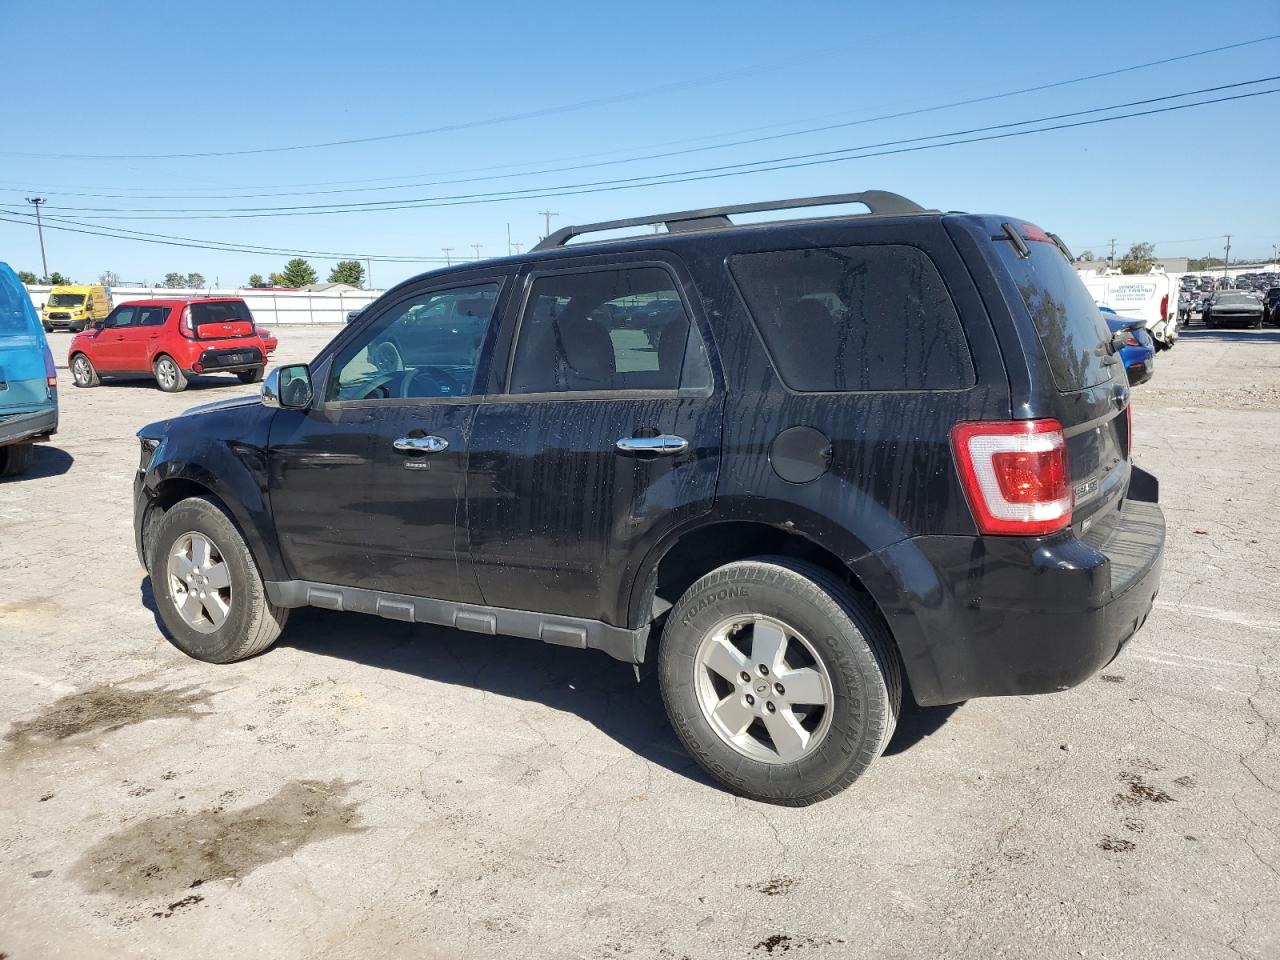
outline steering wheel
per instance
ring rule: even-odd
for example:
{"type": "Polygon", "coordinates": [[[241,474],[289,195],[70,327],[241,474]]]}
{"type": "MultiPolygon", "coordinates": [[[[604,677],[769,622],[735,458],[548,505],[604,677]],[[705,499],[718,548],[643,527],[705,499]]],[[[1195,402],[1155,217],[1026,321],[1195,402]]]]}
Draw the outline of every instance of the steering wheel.
{"type": "Polygon", "coordinates": [[[400,398],[408,398],[421,395],[411,393],[411,385],[420,378],[427,381],[435,388],[434,392],[426,396],[455,396],[464,393],[462,384],[451,375],[437,369],[429,370],[421,367],[409,370],[400,383],[400,398]]]}
{"type": "Polygon", "coordinates": [[[369,360],[381,374],[389,374],[405,370],[403,361],[398,349],[394,343],[388,340],[380,342],[372,347],[369,352],[369,360]]]}

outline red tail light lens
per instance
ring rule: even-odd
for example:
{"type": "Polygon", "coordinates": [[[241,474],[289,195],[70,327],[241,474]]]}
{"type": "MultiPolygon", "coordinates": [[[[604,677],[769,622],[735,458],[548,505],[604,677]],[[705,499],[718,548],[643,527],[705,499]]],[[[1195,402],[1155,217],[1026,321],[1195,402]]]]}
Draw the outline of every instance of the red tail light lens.
{"type": "Polygon", "coordinates": [[[1129,346],[1138,346],[1139,342],[1134,335],[1128,334],[1125,340],[1125,344],[1129,346]]]}
{"type": "Polygon", "coordinates": [[[51,350],[46,343],[43,354],[44,365],[47,381],[47,387],[51,389],[57,387],[57,374],[55,362],[51,350]]]}
{"type": "Polygon", "coordinates": [[[951,433],[953,453],[964,490],[978,527],[982,534],[1043,535],[1061,530],[1070,524],[1073,504],[1064,433],[1056,419],[1022,421],[1000,421],[956,424],[951,433]]]}
{"type": "Polygon", "coordinates": [[[1167,294],[1162,296],[1160,308],[1161,321],[1167,321],[1168,317],[1168,310],[1169,298],[1167,294]]]}
{"type": "Polygon", "coordinates": [[[1034,242],[1054,243],[1052,239],[1047,232],[1037,226],[1030,224],[1023,224],[1022,233],[1026,240],[1034,242]]]}
{"type": "Polygon", "coordinates": [[[184,306],[182,312],[179,323],[179,331],[184,337],[195,339],[195,334],[191,319],[190,306],[184,306]]]}

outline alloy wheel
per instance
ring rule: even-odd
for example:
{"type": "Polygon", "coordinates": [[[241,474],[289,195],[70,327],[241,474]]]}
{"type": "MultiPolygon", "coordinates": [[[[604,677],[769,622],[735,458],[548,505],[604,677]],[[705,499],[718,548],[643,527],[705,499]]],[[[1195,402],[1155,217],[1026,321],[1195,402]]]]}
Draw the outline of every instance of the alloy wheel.
{"type": "Polygon", "coordinates": [[[225,621],[231,609],[232,591],[229,566],[215,544],[202,533],[190,532],[178,537],[170,551],[166,570],[170,594],[177,611],[187,625],[202,633],[214,633],[225,621]]]}
{"type": "Polygon", "coordinates": [[[794,628],[775,618],[753,615],[739,615],[719,623],[704,637],[695,654],[695,686],[699,706],[712,729],[730,748],[752,759],[772,763],[792,763],[810,754],[821,744],[830,729],[834,699],[830,675],[813,645],[794,628]]]}

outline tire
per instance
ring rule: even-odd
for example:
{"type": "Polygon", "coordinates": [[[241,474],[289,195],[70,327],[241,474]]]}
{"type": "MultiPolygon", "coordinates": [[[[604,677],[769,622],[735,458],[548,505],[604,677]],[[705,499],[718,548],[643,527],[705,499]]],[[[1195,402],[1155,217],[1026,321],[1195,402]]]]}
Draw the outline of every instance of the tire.
{"type": "Polygon", "coordinates": [[[14,477],[24,474],[30,467],[33,459],[34,445],[29,442],[24,442],[0,447],[0,477],[14,477]]]}
{"type": "Polygon", "coordinates": [[[46,333],[52,333],[54,329],[51,325],[47,324],[42,324],[43,328],[46,333]]]}
{"type": "Polygon", "coordinates": [[[262,381],[264,373],[264,367],[258,367],[252,370],[238,372],[236,375],[242,384],[252,384],[262,381]]]}
{"type": "Polygon", "coordinates": [[[159,389],[164,392],[176,393],[185,390],[188,384],[188,379],[186,375],[172,358],[166,355],[162,355],[155,360],[153,367],[153,372],[159,389]]]}
{"type": "Polygon", "coordinates": [[[89,358],[84,353],[76,353],[71,360],[71,369],[74,385],[80,388],[90,388],[98,386],[101,382],[99,375],[89,358]]]}
{"type": "Polygon", "coordinates": [[[799,807],[836,795],[858,778],[889,743],[901,705],[902,685],[899,661],[886,625],[872,607],[823,568],[789,558],[764,557],[727,564],[707,574],[685,592],[667,618],[659,652],[659,677],[664,705],[679,739],[702,768],[732,791],[763,802],[799,807]],[[750,681],[729,683],[720,670],[709,668],[703,652],[734,641],[720,639],[735,620],[742,624],[732,648],[739,659],[720,660],[725,675],[744,666],[750,681]],[[767,644],[770,629],[784,628],[786,661],[775,657],[771,674],[760,670],[757,635],[767,644]],[[789,676],[811,690],[820,688],[828,704],[819,712],[798,698],[799,714],[782,701],[798,692],[780,689],[789,676]],[[790,737],[797,719],[808,710],[799,725],[809,734],[807,743],[795,737],[789,758],[766,724],[776,724],[790,737]],[[735,727],[753,717],[734,742],[707,715],[728,706],[735,727]]]}
{"type": "Polygon", "coordinates": [[[241,534],[225,513],[210,500],[190,497],[173,506],[159,522],[150,546],[148,567],[156,606],[171,643],[187,655],[202,661],[225,664],[254,656],[269,648],[279,636],[288,618],[288,609],[272,605],[267,598],[259,570],[241,534]],[[182,562],[171,567],[170,558],[177,552],[192,560],[200,558],[196,550],[188,547],[194,535],[211,545],[209,565],[196,564],[194,571],[204,570],[211,584],[205,587],[211,599],[203,600],[195,593],[199,581],[191,583],[191,591],[178,575],[182,562]],[[190,620],[180,610],[184,595],[191,596],[190,604],[201,607],[190,620]],[[224,579],[227,589],[214,586],[224,579]],[[225,568],[221,576],[215,572],[219,565],[225,568]],[[223,618],[218,624],[216,605],[223,618]]]}

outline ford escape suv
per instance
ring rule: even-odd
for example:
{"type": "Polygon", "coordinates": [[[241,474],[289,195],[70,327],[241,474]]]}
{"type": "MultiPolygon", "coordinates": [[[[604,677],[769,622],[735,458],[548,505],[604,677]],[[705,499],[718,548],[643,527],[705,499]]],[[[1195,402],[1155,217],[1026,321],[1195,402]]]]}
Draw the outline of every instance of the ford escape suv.
{"type": "Polygon", "coordinates": [[[859,776],[889,741],[905,691],[922,705],[1066,690],[1108,664],[1146,619],[1159,584],[1165,527],[1154,478],[1132,464],[1128,385],[1115,342],[1057,238],[1018,218],[929,211],[897,195],[875,191],[627,219],[557,231],[527,254],[427,273],[388,291],[311,361],[273,370],[258,397],[207,405],[143,428],[135,491],[136,543],[170,639],[192,657],[223,664],[262,652],[277,638],[292,608],[306,605],[601,650],[628,664],[656,663],[663,700],[678,737],[704,768],[735,792],[793,806],[832,796],[859,776]],[[736,214],[851,203],[871,212],[741,225],[736,214]],[[590,234],[631,228],[644,235],[591,242],[590,234]]]}

